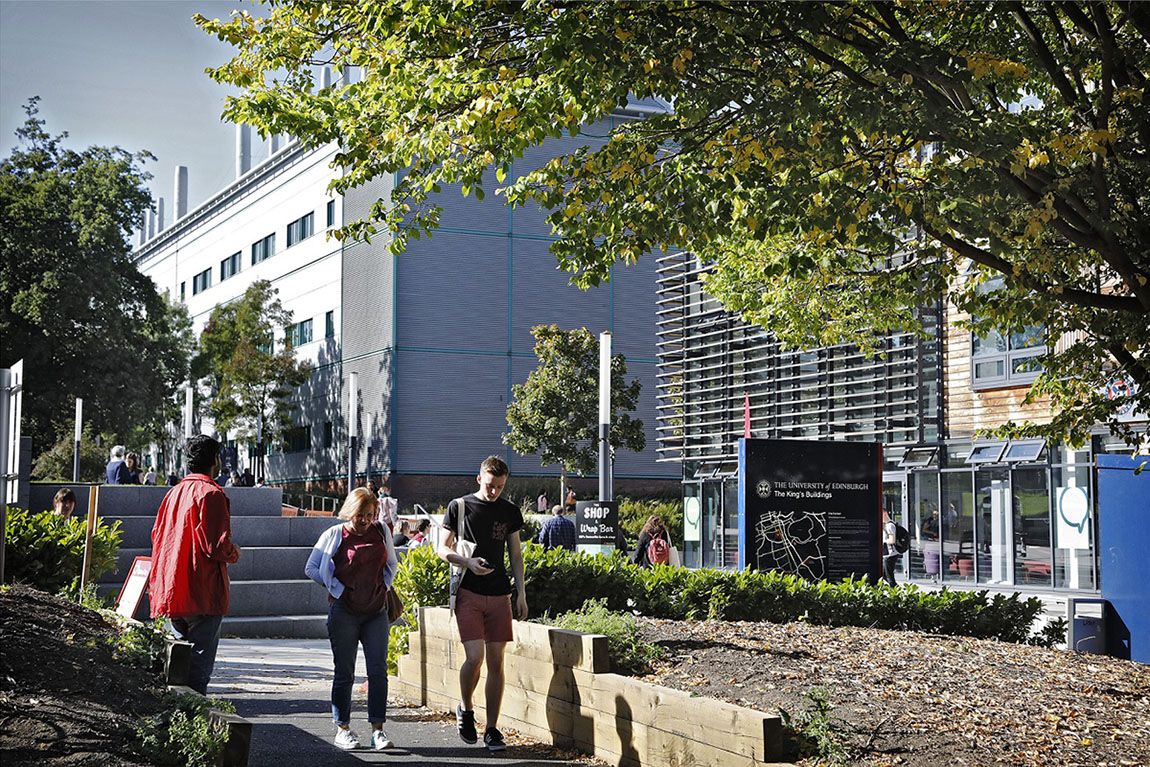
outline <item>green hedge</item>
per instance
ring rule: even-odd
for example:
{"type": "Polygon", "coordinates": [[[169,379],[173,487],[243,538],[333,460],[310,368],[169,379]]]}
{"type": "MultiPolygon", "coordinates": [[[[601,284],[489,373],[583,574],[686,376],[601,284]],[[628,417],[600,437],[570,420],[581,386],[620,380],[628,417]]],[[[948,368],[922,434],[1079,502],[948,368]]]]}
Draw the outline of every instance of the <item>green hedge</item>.
{"type": "MultiPolygon", "coordinates": [[[[611,610],[629,610],[645,616],[679,620],[708,618],[733,621],[808,622],[821,625],[874,627],[1025,642],[1043,606],[1039,598],[1021,599],[1016,595],[991,595],[986,591],[922,591],[912,585],[895,588],[849,579],[840,582],[812,581],[776,572],[696,570],[659,565],[647,570],[632,565],[621,555],[589,555],[523,544],[527,598],[533,615],[557,615],[579,609],[587,599],[604,599],[611,610]]],[[[428,546],[412,551],[401,564],[395,584],[407,607],[407,622],[413,626],[416,606],[445,605],[448,600],[448,568],[428,546]]],[[[395,654],[406,650],[406,627],[396,626],[392,636],[395,654]]]]}
{"type": "MultiPolygon", "coordinates": [[[[20,582],[51,593],[65,592],[74,599],[78,594],[80,573],[83,561],[87,519],[81,514],[65,520],[51,511],[35,513],[8,506],[6,528],[5,577],[10,582],[20,582]]],[[[93,535],[93,550],[90,562],[90,581],[95,584],[104,573],[114,570],[116,557],[121,541],[120,521],[116,520],[110,527],[99,520],[93,535]]]]}

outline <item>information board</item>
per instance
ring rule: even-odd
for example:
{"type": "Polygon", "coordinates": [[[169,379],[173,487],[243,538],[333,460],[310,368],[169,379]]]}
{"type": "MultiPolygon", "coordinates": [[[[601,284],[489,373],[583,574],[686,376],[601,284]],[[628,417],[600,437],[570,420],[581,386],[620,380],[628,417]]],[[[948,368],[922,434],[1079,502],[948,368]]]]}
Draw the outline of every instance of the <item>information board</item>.
{"type": "Polygon", "coordinates": [[[808,579],[837,581],[852,575],[877,581],[881,573],[881,445],[876,443],[785,440],[739,439],[739,525],[741,566],[750,569],[783,571],[808,579]]]}
{"type": "Polygon", "coordinates": [[[152,561],[150,557],[136,557],[133,562],[128,575],[117,599],[116,613],[127,619],[133,618],[147,589],[152,561]]]}
{"type": "Polygon", "coordinates": [[[618,537],[618,505],[616,501],[578,501],[576,505],[576,550],[592,553],[610,552],[616,549],[618,537]]]}

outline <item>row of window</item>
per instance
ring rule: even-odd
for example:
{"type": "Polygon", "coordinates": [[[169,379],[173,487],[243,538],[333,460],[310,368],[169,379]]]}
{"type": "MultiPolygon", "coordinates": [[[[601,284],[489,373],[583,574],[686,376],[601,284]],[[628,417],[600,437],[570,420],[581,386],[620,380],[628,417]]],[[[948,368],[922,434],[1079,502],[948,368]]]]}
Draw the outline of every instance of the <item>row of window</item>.
{"type": "MultiPolygon", "coordinates": [[[[292,246],[314,234],[314,213],[310,212],[287,225],[287,248],[292,246]]],[[[275,232],[251,244],[251,267],[275,255],[275,232]]],[[[241,252],[237,252],[220,261],[219,274],[220,283],[241,272],[241,252]]],[[[212,286],[212,269],[209,268],[193,277],[192,295],[196,295],[212,286]]],[[[326,225],[330,228],[335,224],[335,200],[328,200],[326,207],[326,225]]],[[[185,300],[185,283],[180,284],[180,299],[185,300]]]]}
{"type": "MultiPolygon", "coordinates": [[[[313,341],[313,320],[309,318],[290,325],[286,330],[286,343],[294,348],[313,341]]],[[[333,338],[335,334],[334,310],[325,313],[325,338],[333,338]]]]}
{"type": "MultiPolygon", "coordinates": [[[[307,452],[312,449],[312,428],[309,424],[291,428],[284,432],[283,449],[285,454],[307,452]]],[[[332,422],[328,421],[323,424],[323,448],[331,448],[334,442],[334,431],[332,422]]]]}

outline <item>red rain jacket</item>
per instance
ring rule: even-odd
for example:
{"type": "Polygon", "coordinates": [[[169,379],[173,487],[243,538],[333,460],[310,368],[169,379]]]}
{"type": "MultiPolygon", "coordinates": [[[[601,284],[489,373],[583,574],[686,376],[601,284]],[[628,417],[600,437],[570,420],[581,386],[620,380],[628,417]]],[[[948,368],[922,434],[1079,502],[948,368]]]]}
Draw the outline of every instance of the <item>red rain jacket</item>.
{"type": "Polygon", "coordinates": [[[190,474],[169,491],[161,504],[152,533],[152,566],[149,576],[151,616],[183,617],[199,615],[226,615],[229,608],[229,582],[226,565],[238,560],[238,552],[230,538],[230,504],[222,489],[208,475],[190,474]]]}

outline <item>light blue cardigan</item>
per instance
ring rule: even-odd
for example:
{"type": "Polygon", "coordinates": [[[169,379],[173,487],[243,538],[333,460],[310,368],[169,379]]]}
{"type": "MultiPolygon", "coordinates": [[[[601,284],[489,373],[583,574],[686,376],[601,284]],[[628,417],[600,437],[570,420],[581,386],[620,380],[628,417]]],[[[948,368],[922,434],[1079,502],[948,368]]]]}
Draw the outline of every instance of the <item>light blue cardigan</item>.
{"type": "MultiPolygon", "coordinates": [[[[340,522],[322,533],[309,556],[305,568],[305,574],[315,582],[325,587],[332,596],[338,600],[346,587],[335,576],[334,556],[337,552],[342,541],[342,531],[344,523],[340,522]]],[[[376,523],[381,529],[387,552],[387,559],[383,569],[384,586],[390,590],[398,566],[398,562],[391,535],[383,525],[376,523]]]]}

